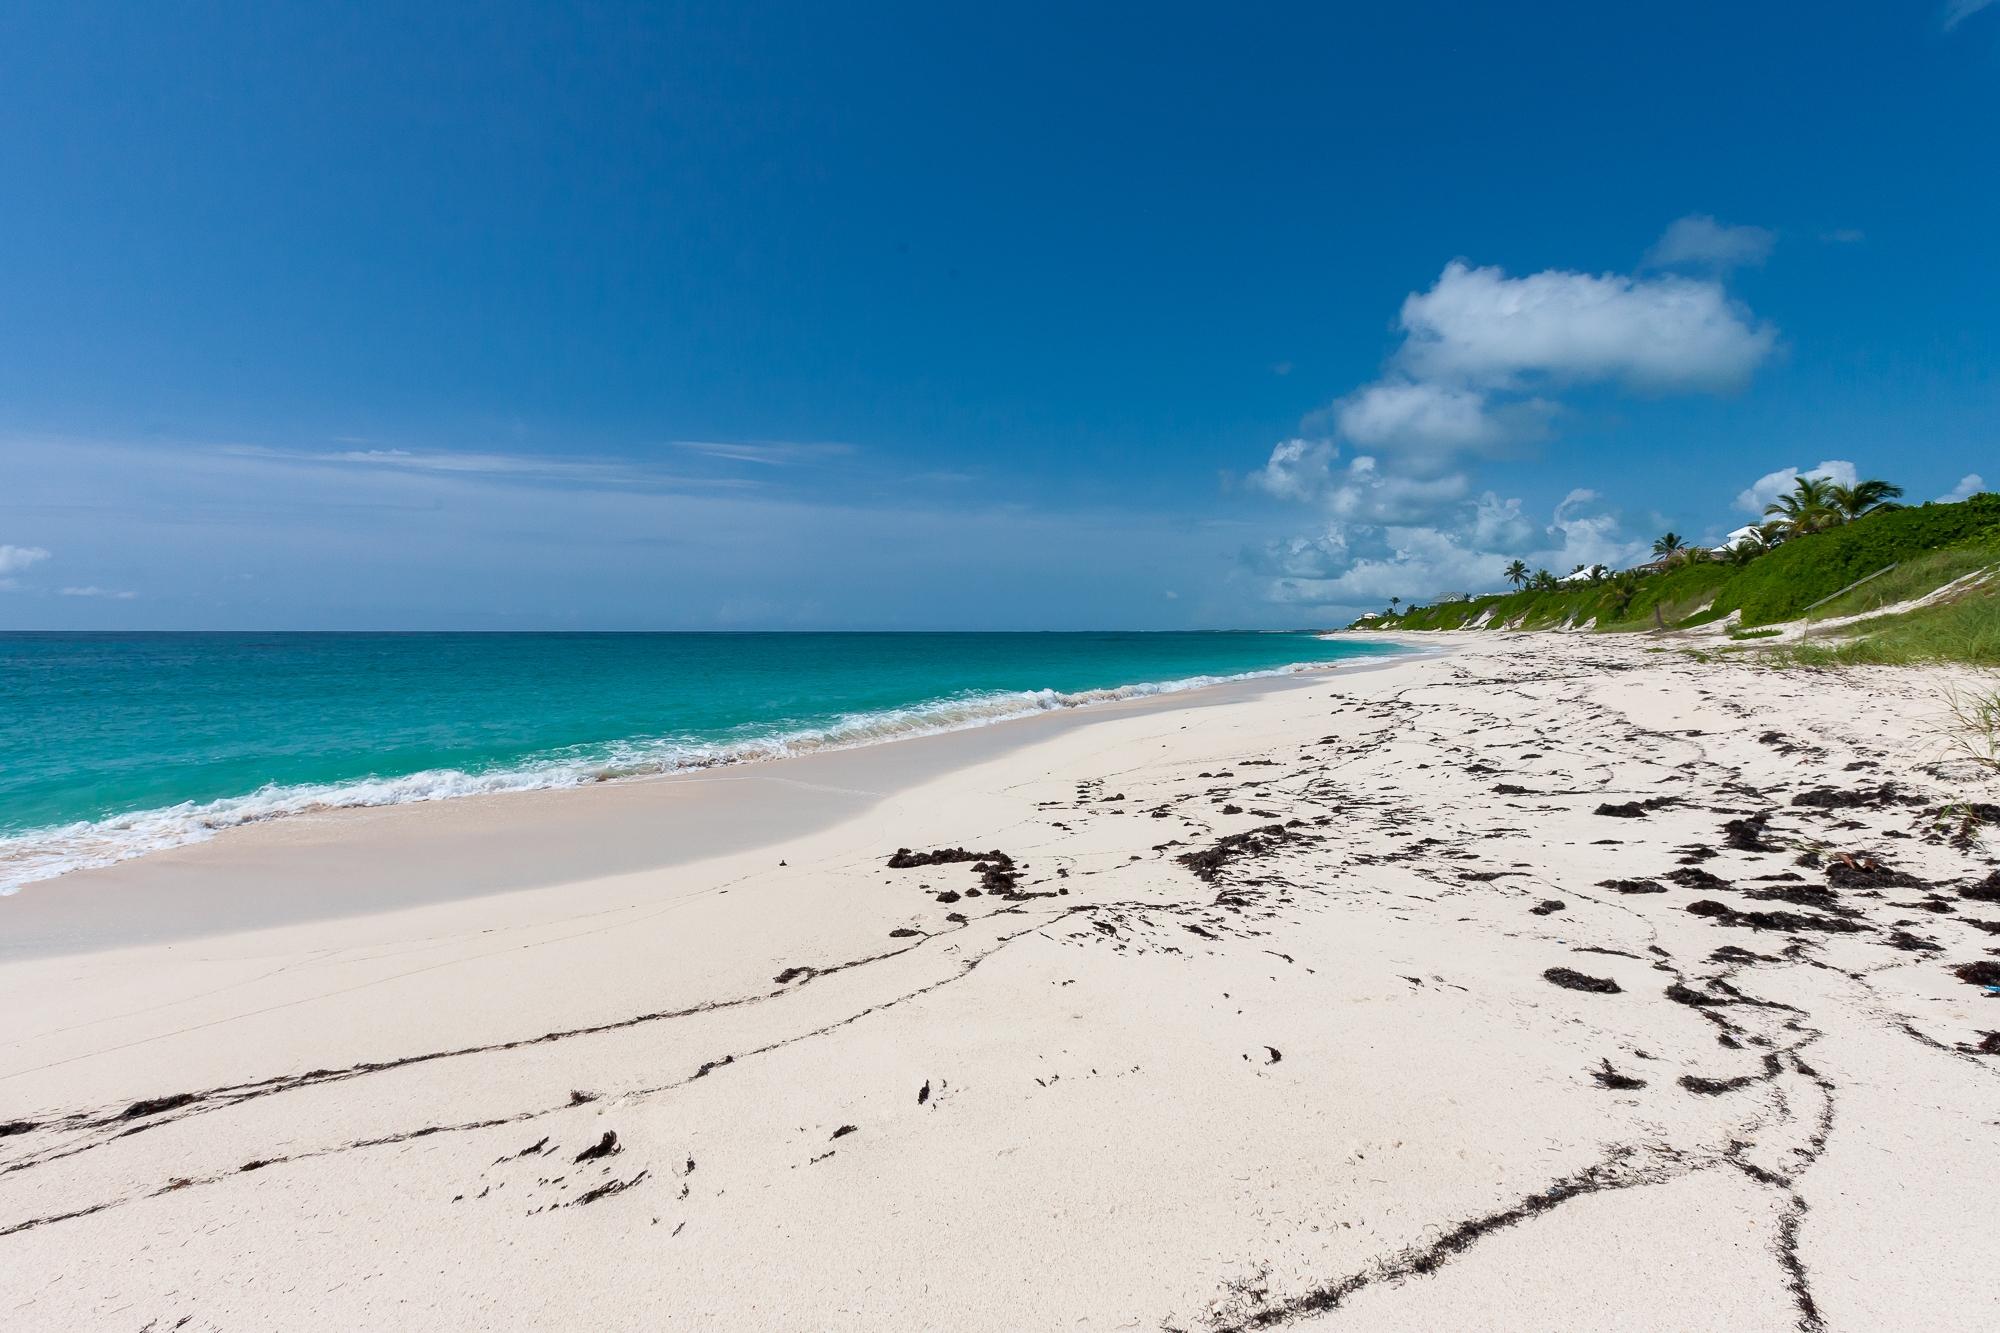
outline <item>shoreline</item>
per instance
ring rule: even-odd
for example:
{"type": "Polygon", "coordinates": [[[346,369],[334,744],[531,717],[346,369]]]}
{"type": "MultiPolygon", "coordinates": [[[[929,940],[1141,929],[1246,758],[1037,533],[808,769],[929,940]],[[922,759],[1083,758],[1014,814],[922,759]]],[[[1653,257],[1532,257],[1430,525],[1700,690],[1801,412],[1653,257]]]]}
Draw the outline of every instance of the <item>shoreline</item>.
{"type": "MultiPolygon", "coordinates": [[[[922,772],[910,744],[855,750],[903,776],[822,820],[695,861],[90,952],[0,959],[0,1302],[33,1328],[248,1327],[1013,1329],[1439,1327],[1977,1328],[2000,1294],[1977,1217],[2000,1164],[1987,1113],[2000,1065],[2000,1007],[1977,982],[2000,958],[2000,884],[1991,841],[1938,832],[1947,802],[2000,800],[2000,783],[1922,751],[1939,706],[1928,674],[1878,671],[1811,680],[1599,640],[1481,636],[1450,653],[1182,706],[1106,710],[1013,731],[922,772]]],[[[247,888],[296,892],[363,867],[278,840],[262,860],[230,848],[247,888]]],[[[647,804],[635,783],[566,807],[552,855],[598,854],[575,811],[647,804]]],[[[377,879],[423,881],[441,870],[354,826],[377,879]]]]}
{"type": "Polygon", "coordinates": [[[888,794],[1066,729],[1105,719],[1213,706],[1449,652],[1412,646],[1407,653],[1332,662],[1007,716],[989,722],[661,773],[644,773],[564,786],[497,791],[373,806],[334,806],[245,822],[190,841],[33,881],[0,897],[0,960],[87,952],[353,916],[676,866],[758,848],[854,816],[888,794]],[[385,857],[423,871],[385,878],[368,873],[385,857]],[[282,873],[288,892],[274,896],[261,886],[282,873]]]}

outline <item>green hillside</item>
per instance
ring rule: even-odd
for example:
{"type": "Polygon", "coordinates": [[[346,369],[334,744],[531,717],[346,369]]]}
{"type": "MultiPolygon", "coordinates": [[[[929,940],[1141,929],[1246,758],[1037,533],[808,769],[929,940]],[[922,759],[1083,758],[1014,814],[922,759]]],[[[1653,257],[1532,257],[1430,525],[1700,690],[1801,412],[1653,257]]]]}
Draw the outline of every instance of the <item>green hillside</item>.
{"type": "Polygon", "coordinates": [[[1386,630],[1443,630],[1467,628],[1547,629],[1585,626],[1606,632],[1691,627],[1740,612],[1743,629],[1795,619],[1822,599],[1842,595],[1814,612],[1817,616],[1854,615],[1925,593],[1971,571],[2000,562],[2000,494],[1981,494],[1959,503],[1934,503],[1871,513],[1828,530],[1802,535],[1752,555],[1693,560],[1657,570],[1630,571],[1600,580],[1443,601],[1357,621],[1353,627],[1386,630]],[[1841,590],[1871,575],[1878,575],[1849,593],[1841,590]]]}

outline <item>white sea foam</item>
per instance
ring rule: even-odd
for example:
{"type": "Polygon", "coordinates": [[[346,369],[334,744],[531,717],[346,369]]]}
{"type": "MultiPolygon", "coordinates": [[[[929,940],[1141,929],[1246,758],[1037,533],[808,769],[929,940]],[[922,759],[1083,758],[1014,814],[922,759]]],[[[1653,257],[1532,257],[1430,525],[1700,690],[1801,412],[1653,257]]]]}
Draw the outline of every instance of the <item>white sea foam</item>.
{"type": "Polygon", "coordinates": [[[1177,692],[1233,681],[1286,675],[1337,665],[1329,660],[1224,676],[1201,676],[1097,690],[981,693],[898,709],[848,714],[811,729],[726,740],[634,740],[585,752],[545,756],[482,773],[440,768],[396,777],[371,777],[335,784],[268,786],[246,795],[153,809],[0,837],[0,895],[76,870],[101,867],[160,850],[205,841],[228,829],[284,816],[339,809],[387,806],[476,795],[552,789],[736,764],[968,729],[1045,712],[1177,692]]]}

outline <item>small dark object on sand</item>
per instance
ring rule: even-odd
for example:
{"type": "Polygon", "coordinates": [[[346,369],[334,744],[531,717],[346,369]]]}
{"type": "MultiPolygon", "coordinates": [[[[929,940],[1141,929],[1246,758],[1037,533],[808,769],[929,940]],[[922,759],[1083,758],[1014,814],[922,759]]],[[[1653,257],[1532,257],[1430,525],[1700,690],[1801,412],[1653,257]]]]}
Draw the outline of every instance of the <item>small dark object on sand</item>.
{"type": "Polygon", "coordinates": [[[1205,849],[1182,854],[1175,859],[1205,882],[1214,883],[1222,870],[1234,862],[1258,858],[1281,846],[1294,842],[1313,840],[1315,835],[1300,833],[1284,825],[1274,823],[1224,837],[1205,849]]]}
{"type": "Polygon", "coordinates": [[[1959,890],[1960,897],[1970,900],[1986,902],[2000,903],[2000,871],[1995,871],[1982,881],[1970,887],[1959,890]]]}
{"type": "Polygon", "coordinates": [[[1921,804],[1921,799],[1899,793],[1892,784],[1884,784],[1876,789],[1860,788],[1845,791],[1832,788],[1819,788],[1795,795],[1792,800],[1793,806],[1825,809],[1847,809],[1871,806],[1921,804]]]}
{"type": "Polygon", "coordinates": [[[1692,914],[1717,920],[1720,924],[1766,930],[1789,931],[1815,930],[1831,933],[1852,933],[1869,928],[1849,919],[1813,914],[1773,911],[1739,911],[1717,901],[1704,899],[1688,904],[1686,910],[1692,914]]]}
{"type": "Polygon", "coordinates": [[[1600,1087],[1612,1090],[1636,1090],[1647,1086],[1646,1080],[1622,1074],[1613,1069],[1608,1060],[1603,1059],[1599,1070],[1593,1071],[1593,1077],[1600,1087]]]}
{"type": "Polygon", "coordinates": [[[1970,984],[1993,987],[2000,987],[2000,962],[1983,960],[1961,965],[1953,969],[1953,974],[1959,979],[1970,984]]]}
{"type": "Polygon", "coordinates": [[[1566,909],[1566,903],[1562,900],[1550,899],[1541,901],[1538,905],[1530,909],[1532,914],[1540,916],[1548,915],[1566,909]]]}
{"type": "Polygon", "coordinates": [[[1623,894],[1642,894],[1663,893],[1667,891],[1665,887],[1652,879],[1611,879],[1598,882],[1598,887],[1609,888],[1623,894]]]}
{"type": "Polygon", "coordinates": [[[573,1160],[577,1164],[601,1159],[621,1152],[616,1131],[606,1130],[597,1143],[581,1151],[573,1160]]]}
{"type": "Polygon", "coordinates": [[[1765,836],[1767,823],[1771,817],[1769,811],[1755,815],[1729,821],[1723,827],[1725,845],[1734,850],[1749,852],[1775,852],[1783,849],[1779,845],[1771,842],[1765,836]]]}
{"type": "Polygon", "coordinates": [[[129,1120],[150,1116],[189,1105],[198,1099],[196,1094],[184,1093],[159,1098],[143,1100],[133,1103],[120,1113],[118,1119],[129,1120]]]}
{"type": "Polygon", "coordinates": [[[1648,812],[1644,806],[1637,802],[1627,802],[1625,803],[1603,803],[1596,807],[1594,813],[1599,816],[1623,818],[1642,818],[1647,817],[1648,812]]]}
{"type": "Polygon", "coordinates": [[[837,1139],[858,1132],[858,1126],[851,1124],[843,1124],[831,1134],[831,1139],[837,1139]]]}
{"type": "Polygon", "coordinates": [[[0,1123],[0,1138],[9,1137],[29,1132],[37,1128],[36,1123],[27,1121],[15,1121],[11,1122],[0,1123]]]}
{"type": "Polygon", "coordinates": [[[1840,853],[1826,865],[1826,876],[1830,886],[1852,889],[1897,887],[1902,888],[1929,888],[1925,882],[1903,872],[1897,871],[1864,854],[1840,853]]]}
{"type": "Polygon", "coordinates": [[[1555,967],[1546,970],[1543,974],[1545,980],[1564,988],[1592,993],[1605,994],[1621,993],[1622,989],[1615,980],[1593,976],[1562,967],[1555,967]]]}
{"type": "Polygon", "coordinates": [[[573,1201],[575,1205],[586,1205],[624,1191],[639,1183],[650,1173],[643,1168],[638,1174],[627,1180],[611,1180],[584,1193],[573,1201]]]}

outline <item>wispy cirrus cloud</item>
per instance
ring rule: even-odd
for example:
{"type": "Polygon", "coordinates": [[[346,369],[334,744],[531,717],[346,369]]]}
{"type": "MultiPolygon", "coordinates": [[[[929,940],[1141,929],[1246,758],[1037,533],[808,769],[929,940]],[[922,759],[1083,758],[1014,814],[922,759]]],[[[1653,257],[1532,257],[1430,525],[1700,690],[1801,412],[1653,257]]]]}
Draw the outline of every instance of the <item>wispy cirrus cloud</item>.
{"type": "Polygon", "coordinates": [[[92,585],[85,586],[65,586],[58,591],[63,597],[100,598],[115,600],[134,600],[138,593],[128,590],[114,590],[92,585]]]}
{"type": "Polygon", "coordinates": [[[334,450],[301,450],[227,444],[214,450],[221,455],[295,465],[329,465],[348,469],[465,476],[494,480],[586,486],[712,489],[741,489],[756,486],[755,481],[734,477],[722,477],[661,468],[640,459],[578,457],[493,451],[369,447],[334,450]]]}
{"type": "Polygon", "coordinates": [[[1948,0],[1942,15],[1942,28],[1946,31],[1951,31],[1967,19],[1993,4],[1995,0],[1948,0]]]}
{"type": "Polygon", "coordinates": [[[773,467],[825,462],[857,453],[854,445],[835,442],[749,442],[673,441],[670,447],[706,457],[773,467]]]}
{"type": "Polygon", "coordinates": [[[1688,268],[1721,273],[1739,267],[1762,265],[1769,256],[1776,242],[1776,233],[1762,227],[1724,224],[1707,214],[1693,214],[1677,219],[1647,253],[1642,267],[1666,269],[1688,268]]]}

